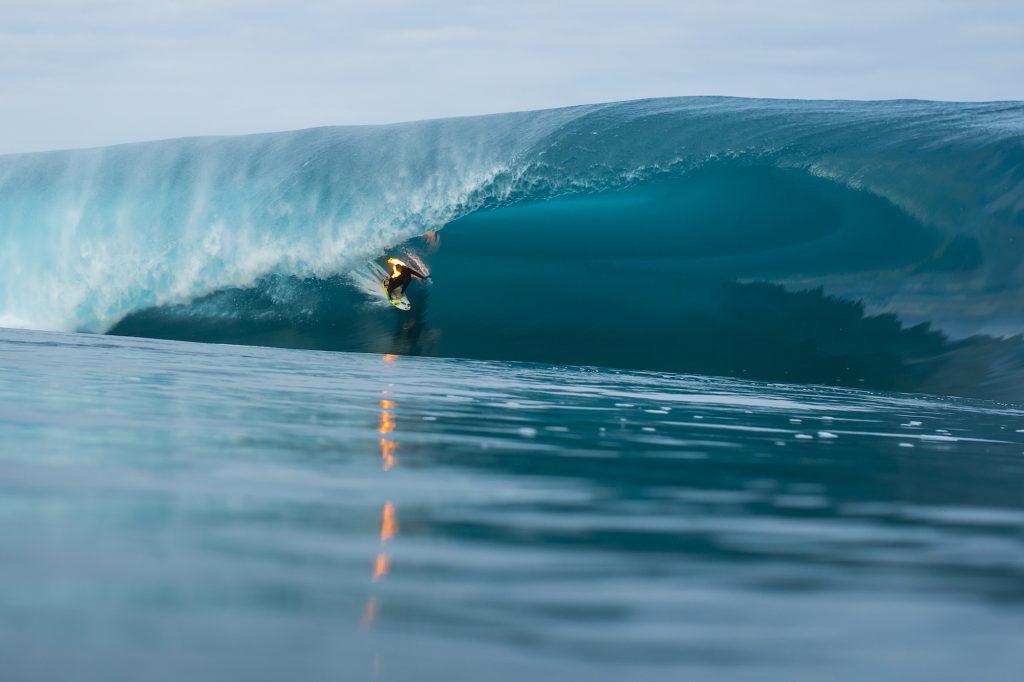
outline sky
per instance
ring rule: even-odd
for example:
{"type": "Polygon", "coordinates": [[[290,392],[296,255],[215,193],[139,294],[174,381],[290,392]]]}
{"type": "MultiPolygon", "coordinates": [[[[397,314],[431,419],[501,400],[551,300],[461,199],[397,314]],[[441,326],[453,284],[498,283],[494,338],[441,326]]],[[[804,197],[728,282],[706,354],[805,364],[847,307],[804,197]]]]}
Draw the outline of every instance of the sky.
{"type": "Polygon", "coordinates": [[[1024,99],[1024,0],[501,0],[377,0],[362,2],[315,0],[0,0],[0,153],[92,146],[181,136],[262,132],[328,125],[380,123],[675,95],[722,95],[795,98],[991,100],[1024,99]]]}

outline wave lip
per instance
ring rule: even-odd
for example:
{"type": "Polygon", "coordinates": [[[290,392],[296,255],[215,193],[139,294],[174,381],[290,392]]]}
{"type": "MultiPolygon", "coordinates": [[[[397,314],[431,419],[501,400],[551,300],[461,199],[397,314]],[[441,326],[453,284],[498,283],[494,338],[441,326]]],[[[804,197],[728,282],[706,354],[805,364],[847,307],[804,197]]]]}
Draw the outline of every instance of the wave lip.
{"type": "Polygon", "coordinates": [[[323,277],[346,271],[389,246],[421,232],[425,224],[438,226],[458,215],[482,187],[491,186],[531,144],[533,122],[517,123],[524,115],[385,126],[331,128],[243,137],[183,139],[96,149],[0,157],[0,222],[7,247],[0,256],[0,314],[25,320],[38,329],[104,331],[127,313],[150,306],[184,301],[225,287],[249,285],[268,273],[323,277]]]}

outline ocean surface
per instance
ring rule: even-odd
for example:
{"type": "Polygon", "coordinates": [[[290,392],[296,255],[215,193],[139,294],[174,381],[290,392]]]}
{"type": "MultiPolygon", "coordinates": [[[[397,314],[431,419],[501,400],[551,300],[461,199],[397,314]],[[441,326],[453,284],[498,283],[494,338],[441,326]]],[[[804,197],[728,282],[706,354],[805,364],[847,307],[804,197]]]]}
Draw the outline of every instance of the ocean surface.
{"type": "Polygon", "coordinates": [[[1019,680],[1024,660],[1024,412],[1018,405],[989,401],[592,367],[249,347],[57,332],[0,330],[0,657],[3,680],[681,680],[1019,680]]]}

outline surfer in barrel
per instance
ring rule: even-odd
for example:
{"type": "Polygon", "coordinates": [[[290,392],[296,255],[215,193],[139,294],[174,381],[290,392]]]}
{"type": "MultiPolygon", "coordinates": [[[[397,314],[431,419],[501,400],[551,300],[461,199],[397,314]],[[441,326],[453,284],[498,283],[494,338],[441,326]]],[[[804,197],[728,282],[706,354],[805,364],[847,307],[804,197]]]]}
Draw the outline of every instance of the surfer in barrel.
{"type": "Polygon", "coordinates": [[[396,258],[389,258],[386,262],[392,266],[391,274],[383,283],[390,299],[396,299],[396,290],[398,298],[403,296],[413,276],[421,280],[427,279],[427,277],[414,269],[404,262],[396,258]]]}

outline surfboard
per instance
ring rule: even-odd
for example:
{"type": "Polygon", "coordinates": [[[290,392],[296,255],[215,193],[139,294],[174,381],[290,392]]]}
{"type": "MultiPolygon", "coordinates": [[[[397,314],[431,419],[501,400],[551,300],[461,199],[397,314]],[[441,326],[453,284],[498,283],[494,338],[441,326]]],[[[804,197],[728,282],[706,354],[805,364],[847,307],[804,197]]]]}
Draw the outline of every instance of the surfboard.
{"type": "Polygon", "coordinates": [[[386,282],[390,274],[376,263],[371,263],[375,272],[381,279],[381,287],[385,297],[393,306],[401,310],[406,311],[411,310],[411,304],[407,297],[403,295],[397,298],[393,298],[388,295],[386,282]]]}
{"type": "Polygon", "coordinates": [[[411,309],[411,304],[407,297],[403,295],[399,298],[393,298],[388,296],[386,284],[382,280],[382,289],[391,304],[398,309],[406,311],[411,309]]]}

